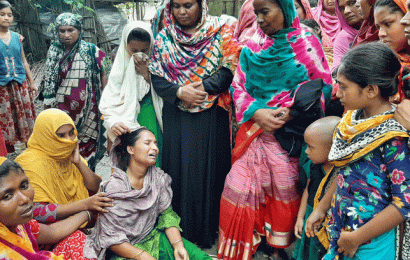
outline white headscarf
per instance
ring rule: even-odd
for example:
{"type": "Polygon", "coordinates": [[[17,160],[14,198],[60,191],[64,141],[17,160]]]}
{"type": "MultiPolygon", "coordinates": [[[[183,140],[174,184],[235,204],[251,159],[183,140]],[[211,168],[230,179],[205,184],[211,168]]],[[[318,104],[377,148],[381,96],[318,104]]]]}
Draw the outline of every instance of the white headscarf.
{"type": "Polygon", "coordinates": [[[152,84],[148,84],[145,80],[142,75],[138,74],[135,69],[134,58],[126,51],[128,36],[133,29],[140,28],[148,32],[151,38],[151,48],[154,42],[150,24],[140,21],[134,21],[125,26],[122,33],[122,37],[114,63],[108,79],[108,83],[103,92],[99,106],[99,108],[104,118],[104,124],[108,130],[108,135],[112,141],[115,139],[111,132],[111,128],[115,123],[119,122],[123,123],[132,130],[136,129],[140,126],[137,121],[138,115],[140,111],[140,105],[139,103],[150,90],[152,95],[153,103],[159,125],[162,131],[162,112],[163,102],[153,89],[152,84]]]}

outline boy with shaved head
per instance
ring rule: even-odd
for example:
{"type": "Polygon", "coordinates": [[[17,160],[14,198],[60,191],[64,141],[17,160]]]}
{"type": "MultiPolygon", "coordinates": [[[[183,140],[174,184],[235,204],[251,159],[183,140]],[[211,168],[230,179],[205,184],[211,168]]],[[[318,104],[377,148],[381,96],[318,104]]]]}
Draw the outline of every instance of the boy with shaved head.
{"type": "Polygon", "coordinates": [[[304,191],[295,227],[295,235],[298,239],[294,253],[293,258],[297,260],[314,259],[320,259],[326,254],[326,246],[327,236],[321,236],[309,238],[305,235],[304,225],[308,217],[313,210],[315,202],[318,203],[322,196],[329,187],[335,175],[333,172],[333,165],[328,162],[328,155],[332,144],[333,134],[335,129],[340,119],[339,117],[329,116],[315,121],[306,129],[304,135],[305,143],[307,144],[306,153],[309,159],[307,163],[302,166],[303,170],[299,173],[305,172],[307,179],[307,184],[304,191]],[[325,248],[321,247],[319,241],[323,244],[325,248]]]}

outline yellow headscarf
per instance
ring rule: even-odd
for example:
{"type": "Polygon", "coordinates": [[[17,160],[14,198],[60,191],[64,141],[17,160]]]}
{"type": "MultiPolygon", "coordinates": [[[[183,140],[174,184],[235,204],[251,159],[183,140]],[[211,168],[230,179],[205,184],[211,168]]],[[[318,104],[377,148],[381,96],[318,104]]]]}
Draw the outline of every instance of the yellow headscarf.
{"type": "Polygon", "coordinates": [[[77,136],[77,132],[73,120],[64,112],[58,109],[47,109],[39,114],[36,120],[33,132],[28,142],[28,149],[14,160],[20,164],[28,177],[35,191],[34,202],[43,202],[50,203],[65,204],[85,199],[89,196],[88,192],[85,186],[81,172],[78,169],[70,160],[70,156],[76,147],[78,141],[77,137],[73,141],[63,138],[58,137],[56,133],[59,127],[68,124],[73,126],[75,134],[77,136]]]}

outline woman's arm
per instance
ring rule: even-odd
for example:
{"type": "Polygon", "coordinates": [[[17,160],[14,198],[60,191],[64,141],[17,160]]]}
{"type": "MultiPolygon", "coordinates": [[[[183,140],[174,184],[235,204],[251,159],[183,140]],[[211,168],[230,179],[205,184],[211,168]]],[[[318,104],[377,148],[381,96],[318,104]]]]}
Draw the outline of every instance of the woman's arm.
{"type": "Polygon", "coordinates": [[[188,103],[189,105],[198,106],[205,100],[207,93],[202,89],[202,82],[196,82],[180,87],[179,85],[168,82],[167,80],[161,77],[152,74],[151,79],[154,88],[158,95],[163,98],[164,101],[174,105],[176,104],[178,100],[181,100],[188,103]]]}
{"type": "Polygon", "coordinates": [[[101,177],[94,173],[84,162],[81,158],[79,151],[79,146],[78,142],[76,148],[72,153],[70,158],[72,162],[78,169],[81,173],[83,177],[84,183],[87,189],[96,193],[102,180],[101,177]]]}
{"type": "Polygon", "coordinates": [[[156,260],[149,253],[141,249],[135,247],[128,242],[127,242],[120,244],[111,246],[110,249],[111,250],[117,255],[124,258],[142,260],[156,260]]]}
{"type": "Polygon", "coordinates": [[[211,76],[204,79],[203,78],[202,84],[203,82],[204,90],[209,94],[214,95],[222,93],[229,89],[233,79],[233,73],[228,69],[224,67],[222,67],[212,75],[211,76]]]}
{"type": "Polygon", "coordinates": [[[91,212],[83,211],[78,213],[73,216],[55,223],[48,225],[43,224],[39,222],[39,235],[36,241],[40,244],[53,244],[57,243],[73,233],[82,225],[87,222],[91,220],[91,212]]]}
{"type": "Polygon", "coordinates": [[[33,91],[35,96],[39,95],[38,94],[38,88],[35,86],[34,81],[32,77],[32,74],[25,56],[24,50],[22,48],[21,56],[23,64],[26,74],[26,76],[28,80],[30,89],[33,91]]]}
{"type": "Polygon", "coordinates": [[[152,74],[151,77],[151,81],[154,88],[156,92],[164,101],[173,105],[175,105],[178,100],[177,93],[178,90],[180,86],[177,86],[179,85],[168,82],[165,78],[152,74]]]}
{"type": "Polygon", "coordinates": [[[111,207],[113,200],[107,197],[105,193],[100,192],[86,199],[66,204],[58,204],[56,209],[57,211],[57,219],[64,219],[73,215],[79,212],[87,210],[97,211],[103,213],[107,213],[106,207],[111,207]]]}
{"type": "Polygon", "coordinates": [[[189,260],[189,256],[184,246],[182,238],[179,230],[175,227],[170,227],[165,230],[166,235],[171,245],[174,249],[174,256],[176,260],[181,260],[181,259],[185,260],[189,260]]]}

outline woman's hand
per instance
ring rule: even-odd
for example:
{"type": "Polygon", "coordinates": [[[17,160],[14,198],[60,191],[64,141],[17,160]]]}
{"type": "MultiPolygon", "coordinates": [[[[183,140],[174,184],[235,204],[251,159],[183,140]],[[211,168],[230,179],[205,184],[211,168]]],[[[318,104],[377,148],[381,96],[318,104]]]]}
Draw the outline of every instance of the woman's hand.
{"type": "Polygon", "coordinates": [[[205,100],[207,96],[207,94],[204,90],[204,89],[203,85],[202,81],[198,82],[191,83],[180,88],[178,98],[182,100],[187,107],[199,107],[205,100]]]}
{"type": "Polygon", "coordinates": [[[252,118],[265,132],[273,132],[279,129],[287,122],[292,118],[289,115],[290,108],[281,107],[282,108],[274,109],[258,109],[255,113],[252,118]]]}
{"type": "Polygon", "coordinates": [[[188,253],[185,248],[182,241],[181,241],[174,245],[174,254],[175,260],[189,260],[189,257],[188,253]]]}
{"type": "Polygon", "coordinates": [[[31,80],[27,83],[29,83],[29,87],[32,93],[33,97],[37,97],[39,93],[38,92],[38,88],[35,86],[34,81],[31,80]]]}
{"type": "Polygon", "coordinates": [[[140,55],[137,53],[133,55],[133,56],[135,67],[137,73],[144,77],[144,78],[148,83],[152,82],[150,80],[150,74],[148,69],[149,57],[146,55],[140,55]]]}
{"type": "Polygon", "coordinates": [[[110,212],[104,208],[113,206],[112,201],[113,203],[113,199],[108,198],[104,192],[98,192],[98,193],[84,200],[85,205],[87,210],[97,211],[103,213],[107,213],[110,212]]]}
{"type": "Polygon", "coordinates": [[[408,130],[410,130],[410,100],[407,99],[403,99],[397,106],[397,108],[395,112],[394,113],[394,118],[408,130]]]}
{"type": "Polygon", "coordinates": [[[323,212],[319,210],[316,208],[310,215],[306,221],[305,230],[306,235],[310,238],[315,236],[316,234],[322,226],[322,224],[325,218],[325,212],[323,212]]]}
{"type": "Polygon", "coordinates": [[[303,231],[304,219],[298,217],[298,218],[295,225],[294,231],[296,238],[301,239],[302,239],[303,231]]]}
{"type": "Polygon", "coordinates": [[[339,253],[343,253],[343,255],[353,258],[358,249],[360,245],[356,240],[355,237],[356,239],[354,232],[350,232],[342,231],[338,240],[337,243],[339,247],[338,250],[339,253]]]}
{"type": "Polygon", "coordinates": [[[112,133],[117,137],[123,134],[130,133],[131,133],[131,131],[125,124],[121,122],[116,122],[111,128],[112,133]]]}
{"type": "Polygon", "coordinates": [[[79,144],[77,141],[76,147],[70,156],[70,159],[73,164],[77,166],[80,163],[81,159],[80,153],[79,150],[79,144]]]}

